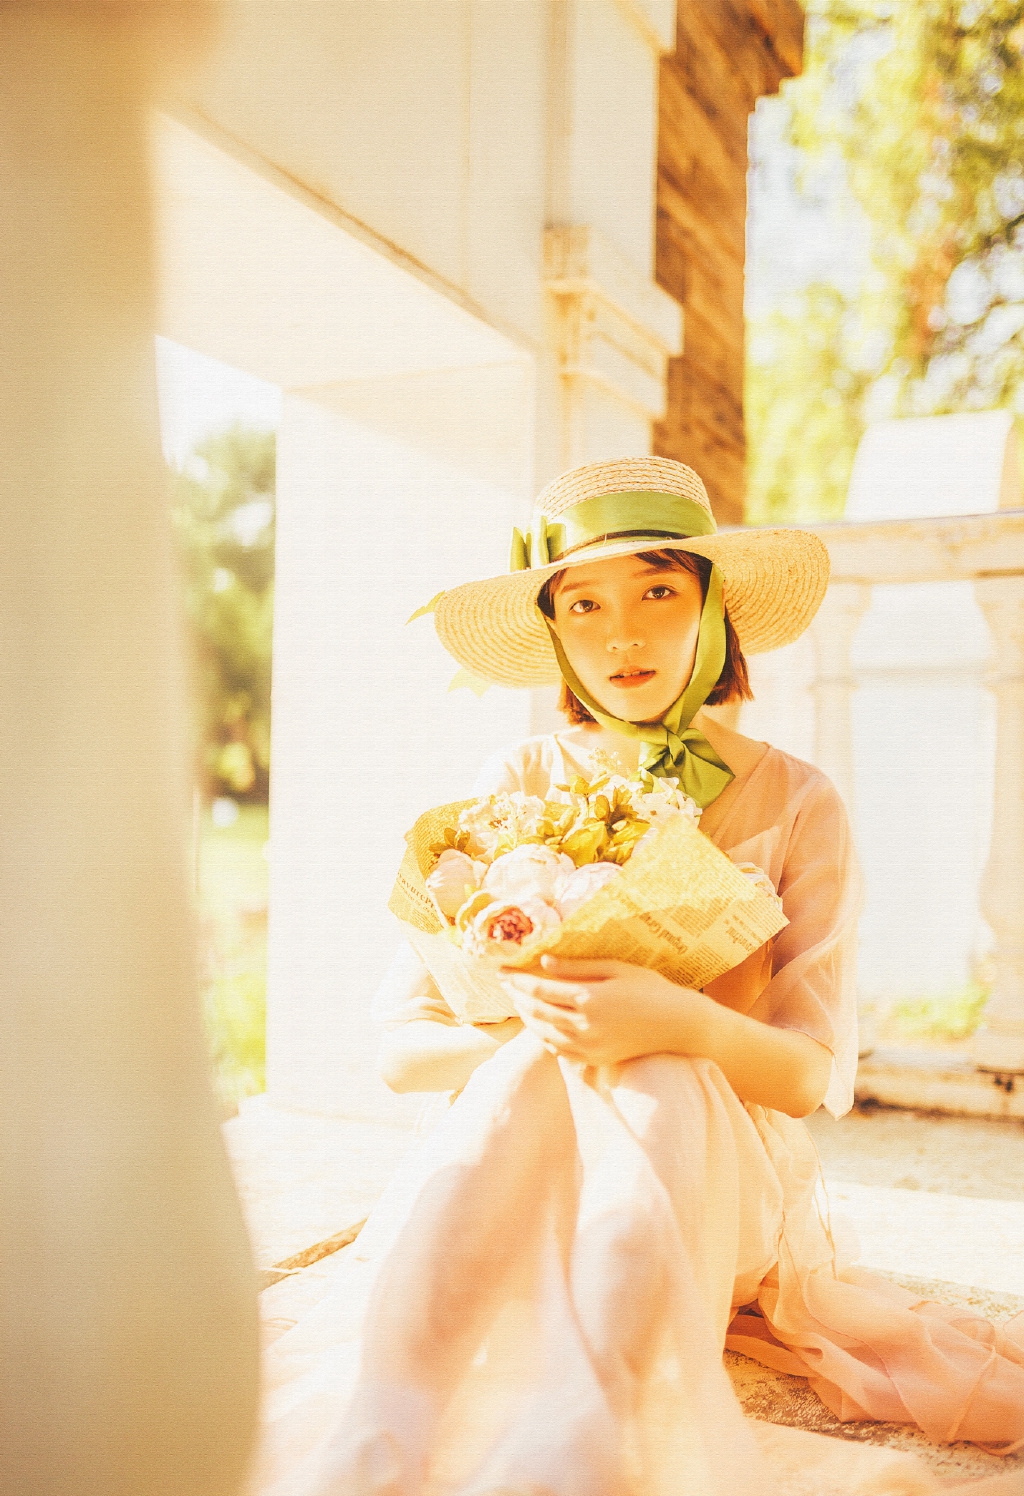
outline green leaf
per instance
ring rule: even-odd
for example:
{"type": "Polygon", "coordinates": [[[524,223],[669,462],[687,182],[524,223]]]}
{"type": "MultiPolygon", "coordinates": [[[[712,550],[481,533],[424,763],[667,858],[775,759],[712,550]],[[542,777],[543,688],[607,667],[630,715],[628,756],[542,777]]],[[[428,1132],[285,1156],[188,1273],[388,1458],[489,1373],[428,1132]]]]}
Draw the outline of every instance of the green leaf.
{"type": "Polygon", "coordinates": [[[444,594],[443,590],[438,593],[426,604],[415,610],[406,621],[407,625],[420,618],[433,613],[439,600],[444,594]]]}
{"type": "Polygon", "coordinates": [[[477,697],[481,697],[489,690],[492,683],[476,676],[464,668],[460,668],[449,684],[448,689],[449,693],[456,690],[465,688],[471,690],[477,697]]]}

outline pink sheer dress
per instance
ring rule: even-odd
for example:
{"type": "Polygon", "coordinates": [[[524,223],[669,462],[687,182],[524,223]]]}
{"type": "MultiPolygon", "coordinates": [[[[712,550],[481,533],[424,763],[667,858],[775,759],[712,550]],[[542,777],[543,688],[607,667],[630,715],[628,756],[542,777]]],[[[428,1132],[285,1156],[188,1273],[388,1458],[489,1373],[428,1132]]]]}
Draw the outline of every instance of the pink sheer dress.
{"type": "MultiPolygon", "coordinates": [[[[1024,1316],[999,1330],[984,1320],[934,1304],[838,1258],[824,1212],[817,1155],[804,1123],[738,1099],[715,1063],[663,1053],[600,1069],[554,1058],[525,1030],[487,1061],[403,1164],[340,1271],[333,1294],[269,1351],[267,1436],[255,1487],[267,1496],[676,1496],[725,1496],[778,1489],[779,1475],[743,1417],[722,1363],[724,1346],[804,1377],[838,1418],[911,1421],[936,1441],[969,1440],[1003,1453],[1024,1443],[1024,1316]]],[[[706,989],[717,999],[771,1024],[807,1033],[830,1050],[834,1064],[825,1105],[836,1116],[850,1107],[857,1054],[853,947],[861,887],[844,807],[826,775],[769,747],[704,813],[701,827],[729,857],[764,868],[782,898],[789,923],[771,945],[706,989]]],[[[532,739],[486,771],[477,788],[539,794],[588,767],[557,734],[532,739]]],[[[387,1023],[455,1019],[425,973],[412,998],[379,1014],[387,1023]]],[[[908,1486],[905,1473],[870,1486],[875,1493],[931,1490],[930,1481],[908,1486]]]]}

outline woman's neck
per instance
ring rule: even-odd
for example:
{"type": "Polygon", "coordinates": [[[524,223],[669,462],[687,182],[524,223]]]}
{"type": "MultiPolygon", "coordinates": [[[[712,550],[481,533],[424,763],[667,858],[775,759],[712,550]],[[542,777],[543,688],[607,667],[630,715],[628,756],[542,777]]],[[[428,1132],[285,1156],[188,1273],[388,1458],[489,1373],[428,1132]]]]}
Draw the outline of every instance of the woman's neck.
{"type": "MultiPolygon", "coordinates": [[[[632,775],[638,767],[641,747],[640,739],[625,735],[595,723],[586,723],[563,730],[557,735],[580,756],[600,752],[618,760],[623,774],[632,775]]],[[[743,776],[754,768],[767,751],[768,745],[736,732],[700,710],[695,716],[691,725],[706,736],[711,745],[736,776],[743,776]]]]}
{"type": "Polygon", "coordinates": [[[638,767],[641,745],[640,740],[620,733],[595,723],[585,723],[561,731],[556,735],[579,754],[590,754],[601,752],[618,761],[622,773],[628,776],[634,773],[638,767]]]}

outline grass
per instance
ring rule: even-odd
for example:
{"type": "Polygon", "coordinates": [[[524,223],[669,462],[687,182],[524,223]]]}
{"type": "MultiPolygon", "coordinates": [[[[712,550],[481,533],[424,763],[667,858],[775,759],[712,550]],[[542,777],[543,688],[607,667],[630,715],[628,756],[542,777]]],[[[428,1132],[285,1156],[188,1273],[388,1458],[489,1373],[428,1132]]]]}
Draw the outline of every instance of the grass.
{"type": "Polygon", "coordinates": [[[242,1098],[263,1091],[265,1084],[265,1040],[268,865],[262,853],[268,836],[268,815],[266,806],[242,805],[233,826],[215,827],[208,807],[203,810],[200,825],[198,868],[198,901],[201,933],[200,981],[217,1093],[227,1115],[234,1114],[242,1098]]]}
{"type": "Polygon", "coordinates": [[[903,998],[896,1001],[886,1016],[882,1026],[886,1037],[924,1040],[939,1043],[959,1042],[970,1037],[979,1027],[991,989],[989,982],[975,979],[959,989],[936,995],[903,998]]]}

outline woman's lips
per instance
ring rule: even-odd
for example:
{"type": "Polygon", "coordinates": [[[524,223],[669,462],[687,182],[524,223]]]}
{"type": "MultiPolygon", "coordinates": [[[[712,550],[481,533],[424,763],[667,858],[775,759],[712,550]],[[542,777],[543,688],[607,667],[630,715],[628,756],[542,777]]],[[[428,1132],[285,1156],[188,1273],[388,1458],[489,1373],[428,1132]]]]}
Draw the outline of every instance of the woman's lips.
{"type": "Polygon", "coordinates": [[[625,688],[632,688],[645,684],[653,678],[656,672],[651,668],[650,670],[640,670],[614,675],[609,678],[611,683],[618,687],[625,688]]]}

